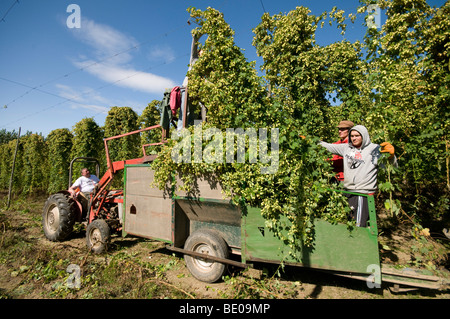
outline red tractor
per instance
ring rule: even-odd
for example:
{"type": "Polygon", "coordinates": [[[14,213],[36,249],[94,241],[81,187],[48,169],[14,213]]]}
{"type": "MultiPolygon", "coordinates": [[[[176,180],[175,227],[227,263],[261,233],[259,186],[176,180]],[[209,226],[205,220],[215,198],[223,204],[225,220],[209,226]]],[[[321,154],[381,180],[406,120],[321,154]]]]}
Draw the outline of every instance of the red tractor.
{"type": "MultiPolygon", "coordinates": [[[[160,124],[139,130],[111,137],[104,139],[107,165],[107,170],[100,180],[90,197],[88,203],[88,207],[84,209],[79,199],[79,194],[72,196],[68,190],[63,190],[51,195],[47,200],[44,206],[42,223],[45,236],[52,241],[61,241],[66,239],[71,233],[76,222],[85,224],[87,226],[86,231],[87,247],[96,253],[100,253],[105,250],[110,238],[111,232],[120,231],[122,226],[122,214],[123,190],[110,190],[109,186],[117,173],[124,169],[125,165],[149,163],[155,159],[156,155],[147,155],[145,149],[147,146],[156,145],[160,145],[166,142],[164,139],[165,133],[163,129],[161,142],[142,145],[143,157],[134,159],[124,160],[113,162],[109,156],[108,141],[114,139],[155,129],[161,128],[160,124]]],[[[70,165],[69,182],[69,188],[72,182],[72,168],[74,163],[78,161],[91,162],[95,162],[97,176],[99,176],[100,166],[98,160],[94,158],[83,157],[79,157],[72,160],[70,165]]]]}

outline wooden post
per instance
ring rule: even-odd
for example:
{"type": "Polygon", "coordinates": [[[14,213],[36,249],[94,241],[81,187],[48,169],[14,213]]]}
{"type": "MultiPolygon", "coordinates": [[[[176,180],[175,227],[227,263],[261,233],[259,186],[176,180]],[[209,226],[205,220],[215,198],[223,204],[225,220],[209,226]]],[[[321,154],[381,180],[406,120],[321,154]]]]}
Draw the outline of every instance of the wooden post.
{"type": "Polygon", "coordinates": [[[21,130],[20,126],[19,129],[16,145],[15,153],[13,159],[12,168],[9,185],[8,199],[7,204],[7,209],[9,209],[10,205],[10,203],[12,187],[14,172],[16,156],[17,154],[19,142],[21,130]]]}
{"type": "MultiPolygon", "coordinates": [[[[448,190],[450,190],[450,169],[449,171],[450,157],[448,156],[446,156],[446,161],[447,185],[448,190]]],[[[450,144],[446,139],[446,153],[448,153],[448,149],[449,149],[450,144]]],[[[450,66],[449,67],[450,69],[450,66]]]]}

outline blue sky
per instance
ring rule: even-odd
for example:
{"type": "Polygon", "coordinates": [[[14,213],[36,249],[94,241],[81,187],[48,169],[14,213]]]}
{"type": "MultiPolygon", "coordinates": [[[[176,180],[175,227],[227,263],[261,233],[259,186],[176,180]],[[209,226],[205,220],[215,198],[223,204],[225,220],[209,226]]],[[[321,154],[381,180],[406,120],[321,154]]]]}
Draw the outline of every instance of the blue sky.
{"type": "MultiPolygon", "coordinates": [[[[252,29],[257,26],[264,11],[274,14],[288,12],[298,6],[308,7],[316,16],[324,11],[330,11],[334,5],[348,13],[355,13],[359,5],[359,0],[276,0],[222,0],[210,1],[88,0],[0,0],[0,38],[0,129],[30,131],[45,135],[57,128],[72,128],[77,122],[86,117],[92,117],[99,125],[103,125],[109,108],[113,106],[130,106],[139,114],[153,100],[161,100],[165,89],[181,84],[186,74],[190,51],[191,37],[190,32],[196,25],[187,23],[189,16],[186,9],[191,6],[202,9],[211,6],[224,13],[225,19],[235,31],[235,43],[243,49],[248,60],[260,62],[252,45],[252,29]],[[67,19],[74,11],[66,12],[71,3],[80,7],[80,28],[68,28],[67,19]]],[[[319,30],[316,40],[318,44],[324,45],[343,39],[335,27],[319,30]]],[[[348,27],[346,38],[351,41],[362,40],[365,33],[362,15],[358,15],[356,22],[348,27]]],[[[428,0],[429,5],[441,6],[445,0],[428,0]]],[[[385,21],[382,14],[381,24],[385,21]]]]}

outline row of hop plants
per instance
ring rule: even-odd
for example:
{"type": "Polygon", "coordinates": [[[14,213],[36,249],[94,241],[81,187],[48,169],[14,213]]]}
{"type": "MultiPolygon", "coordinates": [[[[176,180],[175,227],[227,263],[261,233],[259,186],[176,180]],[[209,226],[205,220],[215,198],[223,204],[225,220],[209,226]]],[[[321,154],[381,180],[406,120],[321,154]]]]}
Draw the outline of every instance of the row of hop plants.
{"type": "MultiPolygon", "coordinates": [[[[158,101],[152,101],[139,116],[131,107],[112,107],[107,116],[103,127],[98,125],[93,118],[85,118],[75,124],[71,130],[67,128],[59,128],[52,131],[45,137],[41,134],[29,132],[19,137],[19,143],[17,144],[18,133],[2,131],[2,138],[0,146],[0,189],[6,190],[9,188],[14,156],[15,157],[14,170],[12,184],[12,190],[17,194],[52,193],[68,188],[70,163],[74,157],[92,157],[98,159],[100,163],[100,175],[106,170],[106,158],[103,139],[154,125],[159,123],[158,101]]],[[[138,134],[112,141],[108,144],[111,160],[121,160],[141,156],[142,150],[140,146],[146,143],[157,141],[157,136],[155,132],[138,134]]],[[[80,176],[81,168],[88,167],[93,174],[96,170],[94,162],[74,162],[72,177],[72,182],[80,176]]]]}

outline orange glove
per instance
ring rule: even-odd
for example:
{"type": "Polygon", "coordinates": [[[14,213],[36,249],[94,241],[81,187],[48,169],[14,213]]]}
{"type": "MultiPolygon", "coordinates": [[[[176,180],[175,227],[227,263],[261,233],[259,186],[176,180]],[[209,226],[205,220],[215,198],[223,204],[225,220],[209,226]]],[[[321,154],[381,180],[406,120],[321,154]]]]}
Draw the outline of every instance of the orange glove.
{"type": "Polygon", "coordinates": [[[303,138],[301,139],[305,139],[307,138],[303,135],[299,135],[299,137],[303,138]]]}
{"type": "Polygon", "coordinates": [[[394,156],[395,150],[393,145],[388,142],[384,142],[380,144],[381,148],[381,152],[384,153],[389,153],[391,159],[394,156]]]}

